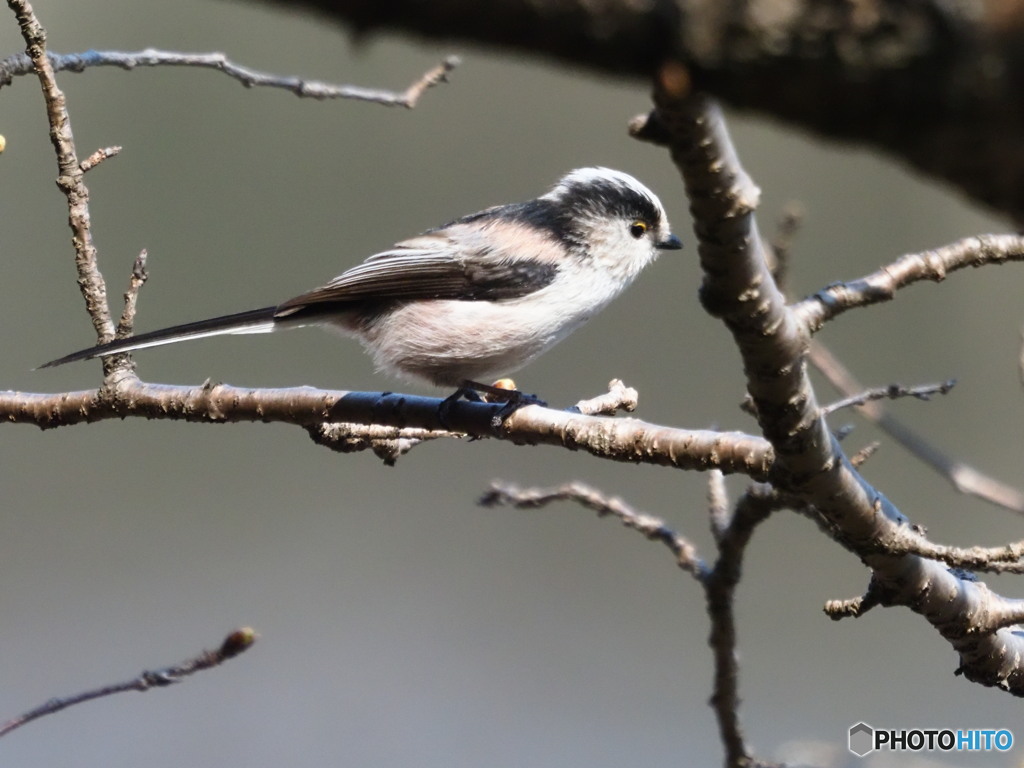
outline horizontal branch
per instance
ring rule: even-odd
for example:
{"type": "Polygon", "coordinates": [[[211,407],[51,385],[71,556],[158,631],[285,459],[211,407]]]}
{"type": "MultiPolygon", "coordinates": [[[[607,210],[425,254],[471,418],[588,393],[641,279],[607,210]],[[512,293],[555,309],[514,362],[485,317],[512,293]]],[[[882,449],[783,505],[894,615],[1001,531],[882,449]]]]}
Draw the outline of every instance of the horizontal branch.
{"type": "Polygon", "coordinates": [[[870,402],[886,399],[892,400],[909,397],[925,401],[930,400],[932,396],[937,394],[942,395],[948,394],[956,385],[956,380],[948,380],[939,384],[931,384],[908,387],[895,383],[882,387],[864,390],[857,394],[851,395],[840,400],[822,407],[822,413],[826,416],[846,408],[862,406],[870,402]]]}
{"type": "MultiPolygon", "coordinates": [[[[252,69],[233,62],[223,52],[193,53],[147,49],[135,52],[90,50],[83,53],[63,54],[48,52],[47,56],[53,71],[81,72],[88,68],[99,67],[115,67],[127,70],[143,67],[171,66],[204,68],[217,70],[240,82],[246,87],[269,87],[287,90],[299,97],[321,100],[336,99],[354,99],[390,106],[413,108],[425,90],[447,80],[447,76],[460,62],[458,57],[450,56],[422,76],[404,91],[396,92],[351,85],[337,85],[315,80],[291,76],[283,76],[252,69]]],[[[11,84],[14,77],[34,73],[33,61],[26,54],[17,54],[0,61],[0,87],[11,84]]]]}
{"type": "Polygon", "coordinates": [[[504,404],[457,401],[442,407],[443,399],[392,393],[336,391],[311,388],[249,389],[214,383],[190,387],[145,383],[129,375],[107,388],[52,394],[0,392],[0,421],[34,425],[43,429],[129,417],[213,423],[265,422],[289,423],[306,428],[337,422],[456,431],[478,437],[494,437],[518,443],[555,445],[618,461],[660,465],[692,470],[719,469],[726,473],[741,473],[759,481],[767,478],[774,455],[766,440],[740,433],[679,429],[656,425],[635,419],[595,416],[534,406],[520,408],[495,427],[493,421],[500,416],[504,404]]]}

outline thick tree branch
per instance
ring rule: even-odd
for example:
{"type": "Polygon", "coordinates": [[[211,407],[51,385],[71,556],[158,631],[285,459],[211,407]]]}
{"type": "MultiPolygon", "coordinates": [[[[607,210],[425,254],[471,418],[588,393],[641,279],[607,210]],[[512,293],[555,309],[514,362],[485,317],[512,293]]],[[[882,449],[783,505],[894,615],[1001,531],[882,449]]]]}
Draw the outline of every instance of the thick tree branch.
{"type": "Polygon", "coordinates": [[[678,429],[651,424],[636,419],[593,416],[533,406],[520,408],[495,429],[492,421],[504,405],[458,401],[441,411],[441,399],[388,393],[332,391],[309,388],[271,389],[245,389],[212,382],[199,387],[181,387],[141,382],[131,374],[121,373],[104,389],[51,394],[0,392],[0,420],[48,428],[130,417],[212,423],[265,422],[288,423],[311,429],[338,422],[431,430],[452,430],[479,437],[495,437],[521,444],[556,445],[618,461],[647,463],[693,470],[717,469],[761,479],[768,476],[773,454],[764,440],[739,433],[678,429]]]}
{"type": "Polygon", "coordinates": [[[1024,638],[978,618],[1018,614],[1018,602],[1000,597],[980,583],[960,577],[939,562],[912,554],[889,553],[884,543],[899,540],[909,522],[891,502],[859,475],[830,433],[806,372],[806,357],[811,328],[804,317],[788,308],[770,273],[754,217],[758,192],[740,167],[716,105],[690,95],[673,69],[667,68],[655,92],[656,109],[646,120],[634,123],[634,134],[667,145],[683,176],[691,203],[704,275],[701,297],[706,308],[728,326],[742,355],[749,391],[762,430],[777,452],[769,480],[777,490],[814,510],[835,539],[860,557],[871,569],[881,604],[906,606],[925,617],[961,655],[960,672],[975,682],[1000,687],[1020,697],[1024,694],[1024,638]]]}

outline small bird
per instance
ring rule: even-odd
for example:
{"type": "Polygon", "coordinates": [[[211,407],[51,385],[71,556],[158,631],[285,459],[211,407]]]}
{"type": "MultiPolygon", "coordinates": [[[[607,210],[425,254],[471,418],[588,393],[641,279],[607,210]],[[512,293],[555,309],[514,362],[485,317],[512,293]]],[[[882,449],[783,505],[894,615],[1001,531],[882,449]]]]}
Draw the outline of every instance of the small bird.
{"type": "Polygon", "coordinates": [[[681,248],[680,239],[671,233],[663,205],[650,190],[630,175],[596,166],[570,171],[548,193],[529,201],[487,208],[403,241],[349,269],[326,284],[276,305],[156,330],[78,351],[44,364],[42,368],[159,345],[224,334],[258,333],[311,325],[326,326],[358,339],[374,360],[378,371],[447,388],[501,376],[518,370],[586,322],[626,288],[661,250],[681,248]]]}

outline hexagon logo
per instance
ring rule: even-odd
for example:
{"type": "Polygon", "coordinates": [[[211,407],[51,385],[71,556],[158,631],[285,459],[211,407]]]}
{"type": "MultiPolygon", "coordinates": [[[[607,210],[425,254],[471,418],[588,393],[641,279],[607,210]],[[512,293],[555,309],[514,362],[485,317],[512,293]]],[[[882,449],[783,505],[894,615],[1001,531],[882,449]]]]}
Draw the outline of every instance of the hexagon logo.
{"type": "Polygon", "coordinates": [[[848,734],[848,748],[850,752],[859,757],[865,757],[874,750],[873,743],[873,733],[874,729],[869,725],[863,722],[859,722],[850,728],[848,734]]]}

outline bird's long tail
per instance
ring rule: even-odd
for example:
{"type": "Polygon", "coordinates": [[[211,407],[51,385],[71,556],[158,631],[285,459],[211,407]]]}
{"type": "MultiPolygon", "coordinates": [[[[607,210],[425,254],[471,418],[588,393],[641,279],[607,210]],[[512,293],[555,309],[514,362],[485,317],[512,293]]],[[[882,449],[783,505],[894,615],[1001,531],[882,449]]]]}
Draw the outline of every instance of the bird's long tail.
{"type": "Polygon", "coordinates": [[[185,340],[228,334],[262,333],[274,330],[276,305],[262,308],[174,326],[125,338],[75,352],[43,364],[38,368],[49,368],[67,363],[150,347],[174,343],[185,340]]]}

